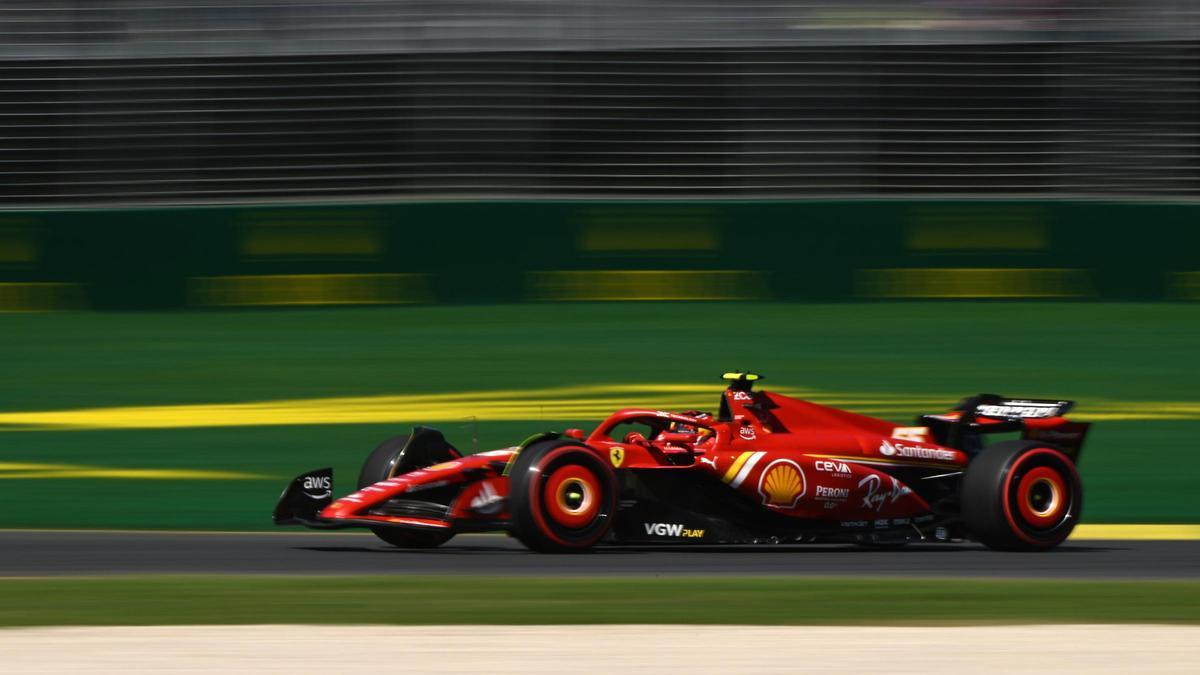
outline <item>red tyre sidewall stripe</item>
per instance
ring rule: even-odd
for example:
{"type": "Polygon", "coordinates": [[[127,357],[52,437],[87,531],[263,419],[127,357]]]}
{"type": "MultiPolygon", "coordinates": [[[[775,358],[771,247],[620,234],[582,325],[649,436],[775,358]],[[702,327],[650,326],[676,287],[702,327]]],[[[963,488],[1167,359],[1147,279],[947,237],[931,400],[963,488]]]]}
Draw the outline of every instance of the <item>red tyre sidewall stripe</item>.
{"type": "MultiPolygon", "coordinates": [[[[1060,452],[1049,448],[1037,448],[1019,456],[1016,462],[1009,468],[1002,487],[1002,503],[1004,515],[1012,531],[1024,542],[1038,546],[1046,545],[1047,541],[1033,538],[1026,534],[1015,518],[1012,510],[1009,498],[1012,480],[1021,465],[1033,457],[1041,455],[1048,455],[1063,463],[1064,466],[1073,467],[1073,464],[1067,456],[1060,452]]],[[[1073,499],[1077,497],[1075,493],[1075,480],[1070,480],[1071,495],[1064,495],[1064,499],[1073,499]]]]}
{"type": "Polygon", "coordinates": [[[529,492],[528,496],[531,507],[530,511],[535,523],[543,534],[557,544],[567,548],[583,548],[590,545],[603,536],[604,530],[600,531],[592,538],[584,542],[572,542],[563,540],[555,534],[551,526],[546,520],[540,503],[542,480],[541,481],[542,468],[550,464],[559,456],[568,452],[593,452],[584,446],[568,445],[552,450],[542,458],[536,467],[539,476],[529,482],[529,492]]]}
{"type": "Polygon", "coordinates": [[[555,470],[544,482],[542,497],[550,512],[551,518],[564,527],[573,528],[580,528],[589,524],[600,509],[600,488],[597,478],[592,471],[582,465],[567,465],[555,470]],[[562,509],[558,503],[558,493],[565,482],[575,480],[583,484],[590,493],[591,502],[583,504],[588,507],[577,513],[571,513],[562,509]]]}
{"type": "Polygon", "coordinates": [[[1023,520],[1036,527],[1048,527],[1053,525],[1058,521],[1069,502],[1069,492],[1060,473],[1052,468],[1043,466],[1032,469],[1023,476],[1017,487],[1018,505],[1018,510],[1023,520]],[[1029,502],[1029,493],[1035,483],[1043,480],[1049,482],[1053,487],[1057,500],[1052,504],[1054,508],[1042,514],[1035,512],[1029,502]]]}

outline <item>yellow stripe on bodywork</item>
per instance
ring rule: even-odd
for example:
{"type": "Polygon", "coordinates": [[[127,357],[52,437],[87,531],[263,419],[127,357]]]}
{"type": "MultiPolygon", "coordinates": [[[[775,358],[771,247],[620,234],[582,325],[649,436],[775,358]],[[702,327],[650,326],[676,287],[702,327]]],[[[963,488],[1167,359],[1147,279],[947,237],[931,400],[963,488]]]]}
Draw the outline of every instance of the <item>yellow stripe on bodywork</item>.
{"type": "Polygon", "coordinates": [[[724,482],[728,483],[732,481],[746,462],[754,453],[752,452],[742,452],[737,458],[730,467],[722,479],[724,482]]]}

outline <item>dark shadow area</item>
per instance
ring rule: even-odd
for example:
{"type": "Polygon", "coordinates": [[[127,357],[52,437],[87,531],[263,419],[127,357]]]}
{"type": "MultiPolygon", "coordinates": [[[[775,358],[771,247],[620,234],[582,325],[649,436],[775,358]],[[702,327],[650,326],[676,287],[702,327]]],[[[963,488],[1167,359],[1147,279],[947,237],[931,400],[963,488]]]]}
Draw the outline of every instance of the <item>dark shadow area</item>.
{"type": "MultiPolygon", "coordinates": [[[[569,559],[582,555],[608,555],[693,554],[700,555],[723,554],[748,555],[777,554],[806,555],[851,554],[875,557],[879,555],[909,555],[959,553],[976,553],[994,555],[1051,556],[1073,553],[1097,553],[1133,550],[1128,548],[1092,546],[1062,546],[1049,551],[1035,552],[1018,552],[994,551],[980,546],[968,544],[920,545],[895,548],[868,547],[851,544],[765,545],[685,545],[624,545],[602,546],[580,554],[539,554],[550,560],[569,559]]],[[[372,553],[450,555],[465,553],[494,554],[500,553],[535,554],[523,547],[510,547],[477,545],[457,546],[451,543],[434,549],[354,546],[291,546],[290,549],[332,553],[372,553]]]]}

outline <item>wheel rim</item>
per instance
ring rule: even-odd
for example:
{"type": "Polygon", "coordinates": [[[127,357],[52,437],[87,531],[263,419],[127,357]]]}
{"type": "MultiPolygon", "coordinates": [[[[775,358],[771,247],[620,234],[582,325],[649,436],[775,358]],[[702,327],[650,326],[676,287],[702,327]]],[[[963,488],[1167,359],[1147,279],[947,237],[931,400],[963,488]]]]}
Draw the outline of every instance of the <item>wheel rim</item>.
{"type": "Polygon", "coordinates": [[[1032,526],[1039,528],[1052,527],[1058,523],[1066,510],[1067,504],[1067,488],[1061,475],[1052,468],[1043,466],[1032,469],[1023,476],[1018,484],[1017,491],[1018,508],[1023,519],[1032,526]]]}
{"type": "Polygon", "coordinates": [[[1042,547],[1055,544],[1065,539],[1074,527],[1080,508],[1080,485],[1071,460],[1058,451],[1048,448],[1036,448],[1018,457],[1011,467],[1005,480],[1004,514],[1014,534],[1027,543],[1042,547]]]}
{"type": "Polygon", "coordinates": [[[554,522],[568,529],[583,529],[593,522],[600,511],[600,486],[596,476],[588,469],[579,465],[564,465],[552,471],[545,481],[543,502],[549,515],[554,522]]]}

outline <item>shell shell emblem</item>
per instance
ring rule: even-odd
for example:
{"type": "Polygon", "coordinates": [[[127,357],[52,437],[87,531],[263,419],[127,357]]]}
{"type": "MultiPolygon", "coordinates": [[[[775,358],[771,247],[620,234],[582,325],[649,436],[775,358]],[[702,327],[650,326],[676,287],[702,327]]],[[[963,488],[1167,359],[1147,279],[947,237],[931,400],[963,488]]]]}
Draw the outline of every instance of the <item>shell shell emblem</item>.
{"type": "Polygon", "coordinates": [[[806,481],[803,471],[796,463],[789,460],[779,459],[769,464],[761,474],[758,490],[765,506],[789,509],[794,508],[806,490],[806,481]]]}

